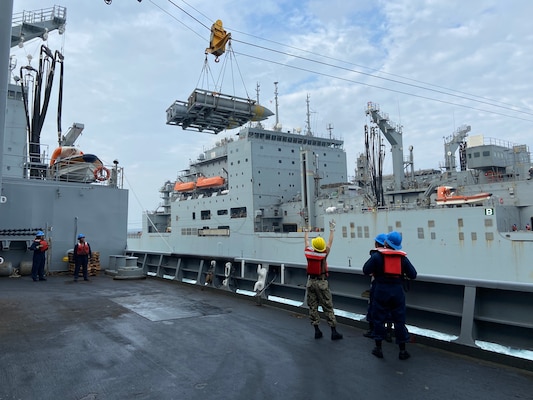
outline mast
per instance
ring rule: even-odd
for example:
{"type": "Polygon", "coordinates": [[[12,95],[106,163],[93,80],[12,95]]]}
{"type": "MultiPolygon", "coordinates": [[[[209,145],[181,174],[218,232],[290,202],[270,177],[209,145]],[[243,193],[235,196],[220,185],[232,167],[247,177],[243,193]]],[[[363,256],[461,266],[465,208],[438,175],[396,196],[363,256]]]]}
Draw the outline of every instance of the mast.
{"type": "Polygon", "coordinates": [[[310,117],[310,96],[311,95],[307,94],[306,103],[306,108],[307,112],[306,115],[306,135],[308,136],[312,136],[311,126],[310,117]]]}
{"type": "Polygon", "coordinates": [[[276,122],[274,128],[275,131],[281,131],[281,127],[279,121],[279,113],[278,106],[279,108],[278,101],[278,82],[274,82],[275,88],[275,93],[274,91],[275,97],[275,106],[276,112],[275,110],[276,118],[276,122]]]}

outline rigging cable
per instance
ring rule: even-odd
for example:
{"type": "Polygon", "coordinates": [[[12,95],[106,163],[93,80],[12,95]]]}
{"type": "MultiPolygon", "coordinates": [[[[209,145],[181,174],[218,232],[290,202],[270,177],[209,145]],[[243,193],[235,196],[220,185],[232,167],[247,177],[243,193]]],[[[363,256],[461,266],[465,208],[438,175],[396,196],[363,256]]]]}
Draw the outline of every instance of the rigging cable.
{"type": "MultiPolygon", "coordinates": [[[[377,76],[377,75],[340,66],[322,61],[315,60],[301,56],[243,41],[237,40],[234,38],[237,42],[261,49],[300,59],[305,61],[323,65],[374,78],[388,81],[394,83],[461,99],[475,102],[519,113],[533,116],[533,111],[524,107],[520,107],[485,97],[483,97],[439,86],[389,73],[383,72],[382,73],[409,81],[415,82],[418,84],[413,84],[395,79],[377,76]],[[423,84],[439,89],[432,89],[421,85],[423,84]]],[[[348,82],[393,92],[405,95],[479,111],[486,112],[507,117],[515,118],[531,122],[530,119],[517,117],[503,113],[474,107],[436,98],[388,88],[382,86],[370,84],[315,71],[306,68],[302,68],[263,58],[235,52],[235,54],[239,54],[267,62],[319,75],[341,80],[348,82]]],[[[313,53],[306,50],[272,41],[234,30],[234,32],[237,32],[307,53],[313,53]]],[[[167,0],[172,4],[204,27],[209,28],[173,1],[167,0]]],[[[324,58],[342,62],[353,65],[357,65],[352,63],[326,56],[320,56],[324,58]]],[[[207,19],[207,16],[196,9],[183,0],[182,1],[207,19]]],[[[358,65],[358,66],[362,68],[372,69],[367,67],[358,65]]]]}

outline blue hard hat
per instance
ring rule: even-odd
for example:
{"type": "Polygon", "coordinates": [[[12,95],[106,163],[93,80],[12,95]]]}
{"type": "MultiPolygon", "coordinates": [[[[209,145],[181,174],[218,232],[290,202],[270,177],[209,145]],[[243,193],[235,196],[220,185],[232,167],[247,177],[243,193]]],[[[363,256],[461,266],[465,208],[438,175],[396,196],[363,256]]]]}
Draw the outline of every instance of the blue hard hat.
{"type": "Polygon", "coordinates": [[[400,233],[396,231],[391,231],[387,236],[385,243],[389,246],[395,250],[400,250],[402,247],[401,242],[402,244],[402,237],[400,233]]]}
{"type": "Polygon", "coordinates": [[[387,236],[385,233],[381,233],[377,235],[374,240],[381,245],[384,245],[386,240],[387,236]]]}
{"type": "Polygon", "coordinates": [[[77,237],[78,239],[85,238],[85,235],[80,233],[80,235],[79,233],[77,237]]]}
{"type": "Polygon", "coordinates": [[[36,236],[44,236],[44,232],[40,230],[36,232],[36,236]]]}

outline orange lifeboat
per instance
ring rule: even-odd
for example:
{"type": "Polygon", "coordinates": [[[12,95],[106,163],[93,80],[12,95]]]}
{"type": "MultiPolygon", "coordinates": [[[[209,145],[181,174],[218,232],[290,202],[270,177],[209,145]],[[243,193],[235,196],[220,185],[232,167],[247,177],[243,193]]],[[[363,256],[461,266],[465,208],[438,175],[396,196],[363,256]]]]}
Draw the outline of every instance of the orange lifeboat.
{"type": "Polygon", "coordinates": [[[194,190],[196,186],[196,185],[194,181],[186,182],[178,182],[180,181],[176,182],[174,187],[174,191],[179,192],[189,192],[194,190]]]}
{"type": "Polygon", "coordinates": [[[436,203],[439,205],[453,205],[464,204],[477,203],[482,202],[490,198],[493,194],[484,192],[471,195],[458,195],[452,191],[454,187],[448,186],[439,186],[437,189],[437,194],[436,203]]]}
{"type": "Polygon", "coordinates": [[[223,177],[219,176],[213,176],[215,177],[210,177],[208,178],[204,177],[200,177],[197,179],[196,186],[198,188],[203,188],[201,189],[209,188],[213,188],[222,186],[225,184],[225,180],[223,177]]]}
{"type": "Polygon", "coordinates": [[[56,148],[52,154],[50,162],[50,166],[53,166],[56,162],[68,157],[83,155],[83,152],[81,151],[77,148],[70,146],[64,146],[56,148]]]}

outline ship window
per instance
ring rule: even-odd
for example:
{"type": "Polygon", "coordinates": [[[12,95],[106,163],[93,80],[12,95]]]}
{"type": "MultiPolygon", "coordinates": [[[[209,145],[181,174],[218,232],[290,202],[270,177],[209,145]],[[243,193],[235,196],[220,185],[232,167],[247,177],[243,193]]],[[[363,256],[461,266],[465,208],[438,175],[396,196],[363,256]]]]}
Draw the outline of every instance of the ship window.
{"type": "Polygon", "coordinates": [[[357,236],[358,238],[362,238],[362,228],[361,226],[357,226],[357,236]]]}
{"type": "Polygon", "coordinates": [[[430,228],[434,228],[435,226],[435,221],[433,220],[429,220],[428,223],[428,227],[430,228]]]}
{"type": "Polygon", "coordinates": [[[197,213],[193,212],[192,215],[192,219],[195,220],[196,216],[195,214],[197,213]]]}
{"type": "Polygon", "coordinates": [[[474,158],[479,158],[480,157],[480,153],[478,152],[474,152],[474,158]]]}
{"type": "Polygon", "coordinates": [[[230,212],[231,214],[231,218],[246,218],[247,214],[247,212],[246,207],[238,207],[236,208],[231,208],[230,212]]]}
{"type": "Polygon", "coordinates": [[[342,226],[342,237],[346,238],[347,236],[347,230],[346,226],[342,226]]]}
{"type": "Polygon", "coordinates": [[[297,224],[283,224],[282,227],[282,231],[285,232],[297,232],[297,224]]]}
{"type": "Polygon", "coordinates": [[[201,213],[201,220],[206,220],[211,219],[211,214],[210,210],[202,210],[201,213]]]}
{"type": "Polygon", "coordinates": [[[477,232],[472,232],[471,235],[471,239],[472,241],[476,241],[477,239],[477,232]]]}
{"type": "Polygon", "coordinates": [[[490,156],[490,151],[483,151],[483,156],[485,157],[490,156]]]}
{"type": "Polygon", "coordinates": [[[431,232],[430,236],[432,240],[435,240],[436,238],[436,234],[435,232],[431,232]]]}
{"type": "Polygon", "coordinates": [[[419,240],[420,239],[424,239],[424,229],[422,228],[417,228],[417,232],[419,240]]]}
{"type": "Polygon", "coordinates": [[[462,228],[464,226],[463,221],[462,217],[461,219],[460,217],[458,220],[458,227],[462,228]]]}
{"type": "Polygon", "coordinates": [[[464,232],[459,232],[459,239],[460,241],[464,241],[464,232]]]}
{"type": "Polygon", "coordinates": [[[282,149],[280,148],[278,148],[278,150],[280,153],[282,149]]]}
{"type": "Polygon", "coordinates": [[[486,232],[485,235],[485,239],[488,241],[493,241],[494,239],[494,237],[493,232],[486,232]]]}
{"type": "Polygon", "coordinates": [[[396,221],[395,225],[396,227],[396,229],[400,229],[402,225],[401,222],[402,221],[396,221]]]}
{"type": "Polygon", "coordinates": [[[282,160],[277,160],[279,161],[277,162],[281,164],[282,162],[282,160]]]}
{"type": "Polygon", "coordinates": [[[492,227],[493,225],[493,220],[491,219],[485,219],[484,223],[485,225],[485,227],[492,227]]]}
{"type": "Polygon", "coordinates": [[[226,209],[220,209],[222,210],[217,210],[217,215],[226,215],[228,214],[228,210],[226,209]]]}

